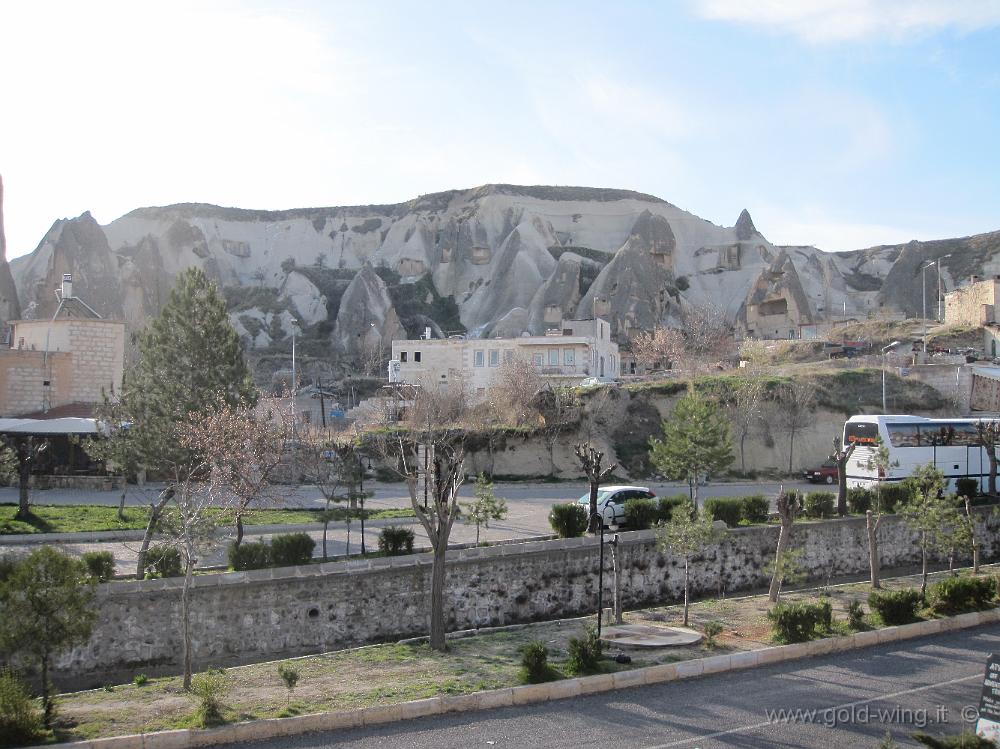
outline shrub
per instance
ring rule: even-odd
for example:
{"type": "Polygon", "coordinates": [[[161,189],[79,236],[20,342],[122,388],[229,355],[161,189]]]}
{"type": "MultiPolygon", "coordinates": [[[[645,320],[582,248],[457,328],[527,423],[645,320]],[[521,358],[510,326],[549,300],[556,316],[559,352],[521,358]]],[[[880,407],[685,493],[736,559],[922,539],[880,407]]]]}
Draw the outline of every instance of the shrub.
{"type": "Polygon", "coordinates": [[[995,749],[996,743],[973,732],[963,729],[960,734],[934,736],[924,732],[916,732],[910,735],[919,745],[928,747],[932,749],[995,749]]]}
{"type": "Polygon", "coordinates": [[[833,622],[832,613],[832,604],[828,598],[822,597],[816,605],[818,614],[818,625],[824,630],[828,632],[831,630],[833,622]]]}
{"type": "Polygon", "coordinates": [[[293,668],[284,664],[279,664],[277,671],[289,694],[293,691],[299,680],[299,672],[293,668]]]}
{"type": "Polygon", "coordinates": [[[191,695],[198,700],[198,707],[196,711],[196,719],[202,727],[216,726],[226,722],[222,713],[223,706],[222,701],[231,688],[230,680],[223,669],[210,669],[193,677],[191,687],[191,695]]]}
{"type": "Polygon", "coordinates": [[[996,580],[991,577],[975,577],[964,576],[947,578],[931,586],[928,597],[931,607],[936,613],[949,614],[986,609],[990,607],[996,594],[996,580]]]}
{"type": "Polygon", "coordinates": [[[832,492],[819,491],[806,493],[804,504],[804,510],[807,517],[814,518],[829,518],[834,515],[835,497],[832,492]]]}
{"type": "Polygon", "coordinates": [[[872,507],[872,494],[869,490],[862,488],[852,488],[847,490],[847,501],[849,512],[853,514],[864,514],[872,507]]]}
{"type": "Polygon", "coordinates": [[[115,562],[113,554],[107,551],[92,551],[81,554],[81,560],[85,565],[90,576],[98,583],[103,583],[113,579],[115,571],[115,562]]]}
{"type": "Polygon", "coordinates": [[[42,717],[27,689],[14,672],[9,669],[3,669],[0,673],[0,746],[19,746],[32,743],[41,737],[43,728],[42,717]]]}
{"type": "Polygon", "coordinates": [[[874,591],[869,594],[868,602],[871,609],[878,613],[884,623],[888,625],[897,625],[911,622],[916,616],[916,612],[921,602],[920,591],[912,589],[893,591],[874,591]]]}
{"type": "Polygon", "coordinates": [[[817,626],[823,624],[828,615],[827,610],[829,603],[823,604],[796,603],[778,603],[766,614],[772,625],[772,629],[777,639],[782,642],[791,643],[805,642],[813,639],[816,633],[817,626]]]}
{"type": "Polygon", "coordinates": [[[273,563],[271,546],[262,541],[257,542],[243,542],[238,546],[234,543],[229,546],[227,555],[229,566],[236,571],[254,570],[270,567],[273,563]]]}
{"type": "Polygon", "coordinates": [[[551,509],[548,517],[551,528],[561,537],[566,538],[579,537],[585,532],[588,526],[587,510],[582,505],[575,503],[555,504],[551,509]]]}
{"type": "Polygon", "coordinates": [[[848,623],[849,627],[854,630],[860,630],[865,627],[864,618],[865,613],[861,602],[856,600],[851,600],[848,605],[847,609],[848,623]]]}
{"type": "Polygon", "coordinates": [[[770,515],[770,501],[765,495],[751,495],[742,498],[741,505],[741,516],[742,520],[749,524],[767,523],[770,515]]]}
{"type": "Polygon", "coordinates": [[[956,480],[956,484],[957,494],[961,497],[967,497],[971,498],[976,497],[979,493],[979,483],[977,479],[971,478],[961,478],[956,480]]]}
{"type": "Polygon", "coordinates": [[[692,506],[690,496],[683,494],[676,494],[678,495],[660,497],[658,503],[658,520],[666,523],[671,520],[674,512],[677,508],[682,507],[686,508],[690,511],[692,506]]]}
{"type": "Polygon", "coordinates": [[[908,479],[902,482],[892,483],[884,483],[881,487],[881,498],[883,511],[890,514],[909,502],[915,491],[915,484],[908,479]]]}
{"type": "Polygon", "coordinates": [[[568,644],[568,655],[567,670],[574,674],[580,674],[591,673],[597,670],[602,651],[602,645],[597,635],[596,628],[588,625],[582,637],[570,637],[568,644]]]}
{"type": "Polygon", "coordinates": [[[379,535],[378,542],[378,549],[388,556],[398,556],[412,553],[415,536],[413,531],[409,528],[394,526],[389,526],[382,529],[379,535]]]}
{"type": "Polygon", "coordinates": [[[177,548],[166,545],[153,545],[147,551],[145,562],[145,572],[147,577],[153,576],[163,578],[182,576],[181,554],[177,548]]]}
{"type": "Polygon", "coordinates": [[[138,687],[144,686],[148,683],[149,679],[147,675],[143,673],[140,673],[135,676],[133,680],[134,685],[138,687]]]}
{"type": "Polygon", "coordinates": [[[713,620],[705,623],[703,627],[703,631],[705,636],[705,643],[708,648],[714,648],[716,644],[716,637],[722,632],[723,628],[722,624],[717,621],[713,620]]]}
{"type": "Polygon", "coordinates": [[[630,499],[625,502],[624,511],[625,521],[628,527],[633,530],[644,530],[649,528],[658,520],[658,504],[651,499],[641,498],[630,499]]]}
{"type": "Polygon", "coordinates": [[[551,680],[551,670],[548,664],[548,648],[540,641],[534,641],[523,647],[521,660],[522,672],[522,679],[530,683],[539,683],[551,680]]]}
{"type": "Polygon", "coordinates": [[[742,501],[740,498],[718,497],[713,497],[704,501],[704,511],[710,515],[715,520],[722,520],[730,527],[734,527],[738,526],[742,515],[742,501]]]}
{"type": "Polygon", "coordinates": [[[307,565],[311,562],[315,541],[306,533],[300,532],[273,536],[271,543],[271,554],[274,565],[278,567],[307,565]]]}

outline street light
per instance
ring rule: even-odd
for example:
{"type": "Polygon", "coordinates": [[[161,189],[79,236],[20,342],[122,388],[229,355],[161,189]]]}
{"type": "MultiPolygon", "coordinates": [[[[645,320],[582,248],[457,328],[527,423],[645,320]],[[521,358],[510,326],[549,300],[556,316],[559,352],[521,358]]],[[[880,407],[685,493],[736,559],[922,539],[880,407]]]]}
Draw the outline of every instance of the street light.
{"type": "MultiPolygon", "coordinates": [[[[363,482],[365,470],[364,459],[362,455],[358,453],[359,479],[359,487],[361,538],[361,553],[364,557],[366,553],[364,524],[365,520],[364,500],[365,496],[363,482]]],[[[371,460],[369,457],[368,462],[367,469],[372,470],[371,460]]]]}
{"type": "Polygon", "coordinates": [[[889,351],[900,345],[900,341],[894,341],[881,349],[882,356],[883,360],[882,365],[882,410],[883,414],[887,414],[886,383],[886,360],[888,351],[889,351]]]}
{"type": "Polygon", "coordinates": [[[922,275],[922,299],[923,311],[922,315],[924,323],[923,350],[925,354],[927,350],[927,340],[926,338],[927,332],[926,319],[927,321],[926,298],[926,276],[925,272],[927,268],[931,267],[937,264],[937,261],[930,261],[922,267],[921,271],[922,275]]]}
{"type": "Polygon", "coordinates": [[[948,254],[941,256],[937,259],[938,281],[938,322],[942,322],[944,317],[943,305],[944,303],[941,284],[941,261],[946,258],[951,257],[951,254],[948,254]]]}

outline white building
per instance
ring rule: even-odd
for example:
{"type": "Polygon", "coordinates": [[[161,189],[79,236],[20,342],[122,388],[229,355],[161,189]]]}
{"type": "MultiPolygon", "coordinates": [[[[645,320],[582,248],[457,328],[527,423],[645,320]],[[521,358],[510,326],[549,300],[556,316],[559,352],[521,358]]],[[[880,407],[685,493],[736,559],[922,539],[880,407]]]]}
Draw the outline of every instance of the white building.
{"type": "Polygon", "coordinates": [[[396,340],[392,342],[392,361],[398,364],[398,381],[425,386],[433,384],[445,385],[462,380],[472,392],[482,393],[491,383],[503,363],[517,358],[532,363],[542,376],[559,384],[575,385],[589,378],[610,381],[619,378],[620,366],[618,346],[611,339],[609,322],[599,318],[588,320],[562,320],[560,328],[542,336],[524,336],[517,338],[476,339],[460,337],[442,339],[396,340]]]}

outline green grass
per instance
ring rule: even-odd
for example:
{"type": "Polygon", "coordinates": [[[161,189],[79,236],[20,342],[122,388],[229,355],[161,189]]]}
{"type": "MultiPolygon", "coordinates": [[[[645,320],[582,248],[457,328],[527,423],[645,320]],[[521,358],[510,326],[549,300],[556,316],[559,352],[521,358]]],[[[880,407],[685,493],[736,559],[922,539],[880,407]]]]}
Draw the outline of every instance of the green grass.
{"type": "MultiPolygon", "coordinates": [[[[16,504],[0,504],[0,535],[106,531],[144,529],[148,521],[148,509],[140,507],[126,507],[124,521],[118,518],[117,507],[97,505],[31,505],[32,517],[27,521],[13,520],[18,508],[16,504]]],[[[321,522],[319,516],[322,511],[318,509],[267,509],[255,511],[243,521],[247,526],[256,525],[304,524],[321,522]]],[[[405,518],[414,516],[410,508],[392,508],[365,511],[365,518],[369,520],[405,518]]],[[[337,520],[345,520],[349,513],[347,508],[333,508],[337,520]]],[[[353,517],[358,518],[360,511],[354,511],[353,517]]]]}

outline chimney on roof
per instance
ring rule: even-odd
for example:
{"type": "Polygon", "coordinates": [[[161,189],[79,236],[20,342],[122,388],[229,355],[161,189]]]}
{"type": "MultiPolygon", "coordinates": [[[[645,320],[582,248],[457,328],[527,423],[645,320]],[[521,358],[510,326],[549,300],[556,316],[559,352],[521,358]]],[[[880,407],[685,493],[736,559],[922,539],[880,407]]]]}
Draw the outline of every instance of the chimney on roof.
{"type": "Polygon", "coordinates": [[[72,278],[72,274],[63,274],[61,290],[61,299],[68,299],[73,297],[72,288],[73,279],[72,278]]]}
{"type": "Polygon", "coordinates": [[[970,278],[970,282],[969,280],[970,285],[977,283],[980,279],[977,275],[971,275],[970,278]]]}

